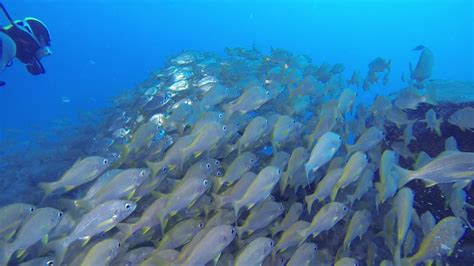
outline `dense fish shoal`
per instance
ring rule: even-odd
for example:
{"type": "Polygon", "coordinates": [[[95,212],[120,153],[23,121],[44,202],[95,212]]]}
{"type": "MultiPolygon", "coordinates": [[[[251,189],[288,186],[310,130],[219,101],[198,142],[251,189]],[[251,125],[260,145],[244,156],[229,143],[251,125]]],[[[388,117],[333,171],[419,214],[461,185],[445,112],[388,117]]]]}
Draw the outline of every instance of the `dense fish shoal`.
{"type": "Polygon", "coordinates": [[[255,49],[227,48],[225,58],[209,52],[187,51],[172,58],[138,87],[114,98],[114,107],[104,110],[95,123],[81,126],[72,134],[65,137],[61,147],[40,149],[49,143],[47,139],[29,146],[31,166],[20,171],[25,162],[11,155],[4,160],[5,174],[19,177],[11,184],[3,184],[10,195],[0,209],[0,265],[36,265],[49,263],[75,265],[277,265],[415,265],[432,261],[436,263],[473,263],[474,251],[469,244],[474,238],[471,183],[474,178],[474,103],[444,102],[431,89],[434,54],[428,47],[418,46],[412,52],[420,54],[418,63],[411,65],[402,79],[404,86],[389,96],[382,92],[391,79],[391,59],[377,57],[368,62],[366,76],[357,71],[348,74],[343,63],[316,65],[308,56],[294,54],[284,49],[272,49],[267,55],[255,49]],[[361,103],[359,98],[368,95],[374,96],[373,104],[361,103]],[[16,186],[32,193],[20,200],[16,186]]]}

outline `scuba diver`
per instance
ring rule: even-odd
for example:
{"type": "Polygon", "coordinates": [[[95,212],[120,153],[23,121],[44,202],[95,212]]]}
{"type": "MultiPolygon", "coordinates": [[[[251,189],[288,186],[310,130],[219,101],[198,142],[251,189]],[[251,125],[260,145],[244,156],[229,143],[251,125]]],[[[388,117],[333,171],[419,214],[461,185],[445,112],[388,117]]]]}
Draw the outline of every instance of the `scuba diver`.
{"type": "MultiPolygon", "coordinates": [[[[45,70],[40,61],[41,58],[52,54],[50,47],[50,34],[45,24],[37,19],[29,17],[22,20],[13,21],[3,4],[0,2],[0,7],[10,24],[0,29],[0,73],[7,67],[11,66],[13,58],[16,58],[26,65],[27,71],[33,75],[45,74],[45,70]]],[[[4,86],[6,82],[0,81],[0,86],[4,86]]]]}

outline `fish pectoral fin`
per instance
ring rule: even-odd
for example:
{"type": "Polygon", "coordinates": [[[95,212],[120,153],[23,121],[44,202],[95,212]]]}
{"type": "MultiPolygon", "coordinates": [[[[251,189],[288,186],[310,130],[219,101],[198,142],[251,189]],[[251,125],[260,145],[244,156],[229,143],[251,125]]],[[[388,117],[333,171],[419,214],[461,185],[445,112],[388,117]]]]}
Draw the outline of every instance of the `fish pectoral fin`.
{"type": "Polygon", "coordinates": [[[17,253],[16,258],[18,259],[22,258],[26,256],[26,249],[21,249],[17,251],[17,253]]]}
{"type": "Polygon", "coordinates": [[[217,265],[218,262],[220,258],[221,254],[220,252],[215,258],[214,256],[213,263],[214,266],[217,265]]]}
{"type": "Polygon", "coordinates": [[[151,227],[147,226],[146,226],[141,229],[141,233],[144,235],[151,230],[151,227]]]}
{"type": "Polygon", "coordinates": [[[16,231],[17,230],[11,230],[10,232],[4,235],[4,238],[7,242],[15,235],[16,231]]]}
{"type": "MultiPolygon", "coordinates": [[[[113,223],[114,219],[111,218],[111,219],[106,220],[100,223],[97,227],[101,227],[99,228],[105,227],[107,228],[108,226],[109,225],[113,223]]],[[[107,229],[107,232],[109,230],[111,229],[107,229]]]]}
{"type": "Polygon", "coordinates": [[[45,235],[42,239],[42,243],[46,245],[48,244],[48,238],[49,240],[48,235],[45,235]]]}
{"type": "Polygon", "coordinates": [[[133,196],[134,195],[136,190],[132,190],[132,192],[131,190],[127,196],[127,200],[130,200],[133,196]]]}

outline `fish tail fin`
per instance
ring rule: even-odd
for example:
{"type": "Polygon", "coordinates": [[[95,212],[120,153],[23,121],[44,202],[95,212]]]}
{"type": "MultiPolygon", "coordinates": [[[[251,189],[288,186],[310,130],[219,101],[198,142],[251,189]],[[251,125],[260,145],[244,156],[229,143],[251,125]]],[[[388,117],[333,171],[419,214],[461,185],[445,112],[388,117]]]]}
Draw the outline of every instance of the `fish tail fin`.
{"type": "Polygon", "coordinates": [[[128,156],[129,155],[131,150],[130,149],[129,145],[125,145],[127,144],[120,146],[120,148],[122,152],[121,155],[121,159],[122,157],[124,161],[128,156]]]}
{"type": "Polygon", "coordinates": [[[223,186],[224,182],[222,179],[222,178],[217,177],[213,182],[212,192],[217,193],[218,193],[222,186],[223,186]]]}
{"type": "Polygon", "coordinates": [[[443,121],[441,117],[439,120],[438,118],[435,122],[434,128],[437,135],[440,136],[442,135],[441,130],[441,123],[443,123],[443,121]]]}
{"type": "Polygon", "coordinates": [[[223,208],[221,207],[224,205],[226,204],[223,201],[223,197],[215,193],[211,193],[212,197],[214,200],[216,204],[217,209],[223,208]]]}
{"type": "Polygon", "coordinates": [[[272,142],[271,147],[272,145],[272,150],[273,154],[276,154],[278,151],[278,145],[279,144],[272,142]]]}
{"type": "Polygon", "coordinates": [[[279,226],[278,222],[275,222],[275,224],[270,230],[270,232],[273,239],[277,233],[280,232],[279,227],[279,226]]]}
{"type": "Polygon", "coordinates": [[[158,216],[160,221],[160,225],[162,234],[164,234],[165,229],[168,221],[169,215],[169,213],[165,212],[162,210],[157,214],[158,216]]]}
{"type": "Polygon", "coordinates": [[[69,237],[65,237],[51,242],[47,244],[48,248],[54,251],[55,261],[55,265],[57,262],[57,265],[61,265],[61,264],[63,260],[70,243],[69,237]]]}
{"type": "Polygon", "coordinates": [[[157,174],[161,169],[164,166],[162,162],[163,161],[157,162],[146,161],[146,164],[148,168],[152,171],[152,175],[153,177],[157,175],[157,174]]]}
{"type": "Polygon", "coordinates": [[[72,215],[72,217],[79,217],[83,215],[85,210],[78,207],[75,202],[78,200],[64,199],[58,199],[57,202],[59,203],[63,210],[67,210],[68,213],[72,215]]]}
{"type": "Polygon", "coordinates": [[[348,204],[351,208],[355,200],[355,196],[353,195],[347,195],[346,198],[348,202],[348,204]]]}
{"type": "Polygon", "coordinates": [[[135,229],[134,224],[120,223],[118,225],[117,223],[117,228],[125,234],[125,237],[123,238],[127,239],[131,236],[132,236],[135,231],[135,229]]]}
{"type": "Polygon", "coordinates": [[[309,176],[312,172],[312,170],[308,164],[306,163],[304,164],[305,172],[305,173],[307,181],[309,180],[309,176]]]}
{"type": "Polygon", "coordinates": [[[346,252],[349,248],[350,250],[350,245],[351,243],[348,238],[344,238],[343,244],[343,248],[342,246],[344,252],[346,252]]]}
{"type": "Polygon", "coordinates": [[[241,144],[239,140],[235,145],[237,149],[238,153],[239,156],[242,152],[243,152],[244,148],[242,144],[241,144]]]}
{"type": "Polygon", "coordinates": [[[402,187],[411,180],[411,175],[413,171],[408,170],[401,167],[397,165],[393,165],[393,169],[399,174],[399,180],[398,187],[400,188],[402,187]]]}
{"type": "Polygon", "coordinates": [[[313,145],[315,138],[316,134],[315,133],[311,133],[311,134],[305,136],[304,138],[308,147],[308,149],[311,149],[313,145]]]}
{"type": "Polygon", "coordinates": [[[245,233],[245,228],[242,226],[236,226],[236,232],[238,237],[238,241],[242,241],[241,240],[243,236],[244,231],[245,233]]]}
{"type": "Polygon", "coordinates": [[[376,211],[378,214],[379,208],[379,207],[382,203],[381,196],[378,195],[380,195],[380,191],[379,194],[378,192],[375,198],[375,203],[376,211]]]}
{"type": "Polygon", "coordinates": [[[401,245],[397,244],[395,248],[394,254],[393,255],[393,259],[394,265],[402,265],[401,262],[401,245]]]}
{"type": "Polygon", "coordinates": [[[54,190],[52,183],[42,182],[41,181],[38,185],[44,192],[43,198],[42,201],[49,197],[54,190]]]}
{"type": "Polygon", "coordinates": [[[305,196],[305,198],[304,198],[306,203],[307,209],[308,216],[311,212],[312,206],[314,202],[315,198],[314,196],[310,195],[309,196],[305,196]]]}
{"type": "Polygon", "coordinates": [[[289,175],[287,171],[285,171],[282,175],[279,181],[280,194],[283,195],[286,189],[288,183],[289,175]]]}
{"type": "Polygon", "coordinates": [[[0,242],[0,265],[7,265],[11,257],[15,251],[16,250],[12,250],[11,246],[4,242],[0,242]]]}
{"type": "Polygon", "coordinates": [[[238,214],[241,207],[238,201],[234,201],[232,204],[233,208],[234,208],[235,216],[236,222],[238,218],[238,214]]]}
{"type": "Polygon", "coordinates": [[[78,208],[83,209],[88,211],[92,209],[93,207],[91,203],[88,200],[82,199],[78,200],[74,200],[73,203],[76,209],[78,208]]]}
{"type": "Polygon", "coordinates": [[[354,150],[354,145],[346,144],[345,145],[346,150],[348,154],[348,155],[352,154],[354,150]]]}
{"type": "Polygon", "coordinates": [[[330,197],[331,201],[334,201],[336,198],[339,188],[337,185],[336,186],[335,185],[333,189],[332,189],[330,197]]]}
{"type": "Polygon", "coordinates": [[[233,113],[233,109],[232,106],[234,106],[230,103],[228,104],[226,104],[222,106],[223,110],[225,114],[224,115],[224,121],[228,122],[233,113]]]}
{"type": "MultiPolygon", "coordinates": [[[[229,145],[225,145],[224,150],[224,154],[226,158],[229,154],[230,154],[235,150],[237,149],[238,151],[238,147],[237,144],[231,145],[230,143],[229,145]]],[[[239,154],[240,156],[240,151],[239,154]]]]}
{"type": "Polygon", "coordinates": [[[434,93],[434,91],[430,90],[423,96],[424,98],[424,102],[428,104],[435,105],[439,104],[438,103],[436,99],[434,98],[436,97],[434,93]]]}
{"type": "Polygon", "coordinates": [[[408,258],[403,258],[400,263],[402,263],[399,265],[404,266],[414,266],[415,264],[408,258]]]}
{"type": "Polygon", "coordinates": [[[300,239],[299,244],[298,242],[298,247],[302,245],[305,241],[308,236],[308,229],[305,229],[297,231],[298,238],[300,239]]]}
{"type": "Polygon", "coordinates": [[[197,108],[197,111],[199,111],[199,113],[203,113],[207,111],[210,107],[208,104],[207,106],[205,102],[200,102],[197,108]]]}

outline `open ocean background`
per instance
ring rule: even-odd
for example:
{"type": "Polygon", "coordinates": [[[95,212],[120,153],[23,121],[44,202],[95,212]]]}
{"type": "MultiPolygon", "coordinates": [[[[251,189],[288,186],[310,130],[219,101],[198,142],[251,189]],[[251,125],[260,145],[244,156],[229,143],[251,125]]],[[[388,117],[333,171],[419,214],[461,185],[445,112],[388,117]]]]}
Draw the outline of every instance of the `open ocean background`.
{"type": "MultiPolygon", "coordinates": [[[[421,43],[430,48],[435,54],[434,78],[461,80],[472,80],[474,76],[474,19],[474,0],[441,1],[437,0],[350,0],[328,1],[321,0],[273,1],[224,0],[220,1],[173,0],[169,1],[80,0],[8,0],[3,1],[13,18],[21,19],[29,15],[38,18],[47,24],[51,33],[53,56],[43,59],[47,74],[39,76],[31,76],[18,61],[1,75],[8,85],[0,89],[0,140],[7,134],[18,139],[18,145],[31,139],[37,132],[47,133],[50,128],[61,121],[77,122],[79,113],[109,106],[113,97],[123,90],[132,88],[147,77],[150,72],[163,66],[164,60],[184,50],[195,49],[223,54],[225,47],[251,47],[254,43],[263,52],[269,51],[270,47],[283,48],[298,54],[308,54],[316,65],[325,62],[342,62],[346,67],[345,75],[350,75],[355,68],[364,74],[370,60],[378,56],[392,59],[391,80],[388,87],[394,90],[400,88],[402,72],[408,73],[408,62],[416,63],[419,53],[410,50],[421,43]],[[63,97],[70,99],[69,103],[62,102],[63,97]]],[[[2,23],[7,23],[3,16],[2,23]]]]}

